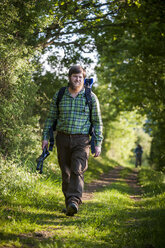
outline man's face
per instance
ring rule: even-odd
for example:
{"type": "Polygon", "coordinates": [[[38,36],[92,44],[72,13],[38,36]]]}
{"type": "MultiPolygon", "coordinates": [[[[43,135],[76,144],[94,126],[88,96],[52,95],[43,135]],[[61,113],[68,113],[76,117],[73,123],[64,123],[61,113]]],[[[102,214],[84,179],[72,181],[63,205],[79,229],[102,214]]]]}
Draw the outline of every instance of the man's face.
{"type": "Polygon", "coordinates": [[[77,74],[72,74],[69,79],[69,84],[70,88],[74,90],[84,85],[84,80],[83,73],[79,73],[77,74]]]}

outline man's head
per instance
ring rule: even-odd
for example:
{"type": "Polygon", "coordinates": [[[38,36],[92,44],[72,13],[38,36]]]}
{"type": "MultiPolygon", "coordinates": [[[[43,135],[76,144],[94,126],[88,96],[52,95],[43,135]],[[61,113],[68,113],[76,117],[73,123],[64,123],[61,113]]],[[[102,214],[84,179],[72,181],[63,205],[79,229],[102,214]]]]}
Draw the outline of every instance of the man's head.
{"type": "Polygon", "coordinates": [[[84,80],[86,76],[86,72],[84,68],[83,68],[79,65],[73,65],[75,66],[71,66],[69,70],[69,78],[70,78],[72,74],[77,74],[82,73],[83,75],[84,80]]]}
{"type": "Polygon", "coordinates": [[[84,79],[86,75],[86,73],[84,69],[80,66],[78,65],[74,65],[76,66],[72,66],[69,70],[69,87],[73,90],[81,89],[84,85],[84,79]]]}

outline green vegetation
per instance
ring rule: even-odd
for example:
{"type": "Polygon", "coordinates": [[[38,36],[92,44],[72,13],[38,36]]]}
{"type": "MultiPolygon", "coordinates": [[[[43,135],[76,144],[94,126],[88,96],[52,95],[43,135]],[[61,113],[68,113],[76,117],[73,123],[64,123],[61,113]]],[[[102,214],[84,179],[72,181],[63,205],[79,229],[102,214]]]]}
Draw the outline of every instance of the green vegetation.
{"type": "MultiPolygon", "coordinates": [[[[0,247],[21,247],[25,248],[32,247],[40,248],[45,247],[81,247],[99,247],[122,248],[124,247],[145,248],[151,245],[156,248],[163,248],[165,244],[164,239],[164,225],[165,217],[164,213],[165,201],[165,195],[164,191],[165,187],[163,173],[157,172],[145,167],[138,169],[139,173],[139,181],[142,187],[141,201],[135,201],[129,197],[134,194],[134,190],[124,180],[118,180],[105,187],[98,189],[92,198],[81,205],[78,214],[74,217],[66,217],[61,211],[64,206],[64,201],[61,189],[61,180],[59,169],[57,163],[52,168],[52,156],[45,162],[44,169],[44,174],[40,175],[35,172],[29,171],[13,163],[9,164],[1,164],[1,182],[0,235],[0,247]]],[[[105,157],[94,159],[90,157],[89,168],[85,175],[86,183],[98,178],[100,174],[105,173],[117,166],[117,163],[105,157]]],[[[133,168],[123,167],[121,174],[121,179],[126,177],[132,172],[133,168]]]]}
{"type": "Polygon", "coordinates": [[[36,145],[41,136],[41,132],[48,107],[54,93],[63,85],[67,83],[67,71],[70,64],[81,63],[87,68],[88,76],[97,76],[97,82],[93,88],[100,100],[104,125],[105,150],[115,149],[114,153],[118,155],[122,149],[122,154],[116,159],[125,160],[127,156],[131,156],[130,151],[133,147],[130,141],[138,142],[128,125],[133,124],[131,128],[137,128],[140,121],[146,131],[151,138],[151,152],[146,151],[146,156],[151,166],[163,172],[165,161],[165,152],[164,94],[165,87],[163,70],[164,58],[164,2],[160,0],[128,1],[109,1],[91,0],[87,1],[37,0],[20,1],[16,0],[2,0],[0,4],[0,82],[0,153],[4,158],[15,156],[15,152],[24,159],[36,145]],[[94,51],[97,59],[97,65],[94,72],[89,69],[93,58],[88,55],[94,51]],[[47,71],[41,61],[46,57],[51,70],[47,71]],[[128,131],[127,139],[120,140],[118,129],[122,133],[125,129],[124,138],[128,131]],[[114,139],[120,143],[120,151],[114,141],[114,139]],[[137,115],[140,115],[136,123],[137,115]]]}
{"type": "Polygon", "coordinates": [[[99,86],[105,91],[104,100],[104,106],[109,114],[109,118],[113,118],[111,110],[113,105],[115,106],[116,112],[118,112],[122,110],[129,111],[136,108],[140,114],[147,116],[147,120],[144,126],[148,133],[153,137],[151,147],[150,161],[152,165],[159,170],[163,170],[165,163],[165,130],[164,132],[165,124],[165,98],[163,94],[165,90],[164,57],[165,50],[163,17],[165,13],[165,4],[161,0],[155,1],[154,0],[134,1],[129,1],[122,1],[124,5],[116,4],[120,8],[117,15],[111,17],[111,26],[108,26],[108,21],[106,22],[107,26],[99,34],[95,31],[96,46],[99,54],[99,64],[97,67],[99,86]]]}
{"type": "Polygon", "coordinates": [[[164,106],[165,102],[164,59],[164,18],[165,2],[161,0],[142,0],[117,1],[85,0],[81,1],[69,0],[28,0],[24,1],[16,0],[1,0],[0,5],[0,173],[0,247],[34,247],[38,248],[71,247],[150,248],[165,248],[163,232],[165,199],[164,192],[165,146],[165,131],[164,106]],[[143,157],[143,167],[139,172],[139,181],[142,187],[142,201],[135,202],[128,196],[134,192],[124,181],[119,181],[110,185],[95,193],[94,198],[82,205],[77,216],[70,219],[60,212],[64,205],[61,189],[61,177],[55,150],[44,164],[44,175],[36,174],[36,158],[41,154],[41,134],[44,121],[46,117],[49,104],[56,90],[67,83],[67,69],[72,64],[81,64],[87,68],[88,77],[95,76],[96,80],[92,90],[98,95],[101,105],[104,130],[103,157],[96,160],[90,158],[89,169],[86,173],[85,178],[86,184],[98,178],[101,173],[106,172],[119,164],[127,167],[122,171],[121,175],[124,179],[131,173],[135,158],[133,153],[136,143],[142,144],[144,150],[143,157]],[[94,52],[97,62],[94,72],[90,70],[93,61],[92,56],[88,55],[94,52]],[[42,60],[45,56],[50,67],[49,72],[44,66],[42,60]]]}

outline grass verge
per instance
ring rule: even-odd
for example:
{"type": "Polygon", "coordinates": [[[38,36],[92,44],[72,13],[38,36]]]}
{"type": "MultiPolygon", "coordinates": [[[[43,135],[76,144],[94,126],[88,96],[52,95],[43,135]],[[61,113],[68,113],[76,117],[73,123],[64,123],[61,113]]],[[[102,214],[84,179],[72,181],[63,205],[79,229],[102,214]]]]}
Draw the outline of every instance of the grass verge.
{"type": "MultiPolygon", "coordinates": [[[[164,212],[165,203],[164,184],[164,176],[150,170],[143,169],[139,170],[139,181],[142,186],[143,190],[142,200],[137,202],[129,198],[133,191],[124,180],[114,182],[108,186],[101,189],[94,194],[94,198],[82,204],[78,213],[75,217],[66,217],[61,211],[64,205],[63,196],[61,190],[61,186],[60,173],[56,165],[53,166],[50,157],[49,164],[45,164],[45,175],[39,175],[34,172],[22,171],[21,168],[15,165],[15,175],[6,172],[2,169],[1,177],[3,184],[0,205],[0,213],[1,217],[0,222],[0,247],[17,247],[26,248],[30,247],[41,248],[64,248],[68,247],[83,248],[97,247],[104,248],[165,248],[164,235],[164,223],[165,219],[164,212]],[[5,189],[5,175],[11,175],[13,179],[6,182],[6,192],[5,189]],[[17,176],[20,169],[21,176],[17,176]],[[14,184],[14,178],[18,180],[14,184]],[[153,174],[155,183],[153,185],[153,174]]],[[[86,183],[96,179],[102,173],[106,173],[118,164],[105,157],[97,159],[90,158],[89,164],[89,168],[85,175],[86,183]]],[[[120,176],[125,177],[133,170],[129,168],[124,168],[120,176]]]]}

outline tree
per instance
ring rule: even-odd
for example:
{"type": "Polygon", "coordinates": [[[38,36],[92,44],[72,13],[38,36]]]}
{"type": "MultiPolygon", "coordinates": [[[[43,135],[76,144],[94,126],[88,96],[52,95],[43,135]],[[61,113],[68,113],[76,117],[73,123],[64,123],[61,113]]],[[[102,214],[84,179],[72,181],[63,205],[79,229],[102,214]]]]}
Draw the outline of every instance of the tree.
{"type": "MultiPolygon", "coordinates": [[[[60,85],[60,79],[57,73],[53,75],[47,73],[43,78],[41,73],[37,76],[39,58],[42,53],[56,51],[48,60],[55,66],[68,67],[70,64],[84,61],[89,64],[90,58],[84,60],[82,52],[86,53],[96,49],[99,57],[98,78],[101,83],[100,90],[106,90],[104,98],[106,106],[104,115],[104,119],[108,120],[115,117],[120,110],[131,110],[137,107],[142,114],[147,114],[149,122],[146,124],[155,139],[162,136],[162,141],[153,143],[159,144],[157,148],[161,153],[160,157],[156,151],[153,157],[157,157],[156,161],[161,169],[164,165],[164,119],[164,79],[162,75],[163,69],[162,65],[164,61],[164,28],[163,24],[164,10],[164,2],[160,0],[147,0],[141,1],[127,0],[101,1],[85,0],[81,1],[69,0],[51,0],[47,1],[43,0],[29,0],[25,1],[15,0],[2,0],[0,4],[0,29],[1,61],[0,68],[1,102],[0,113],[3,125],[0,128],[0,143],[4,154],[6,154],[5,146],[9,150],[13,150],[18,141],[23,139],[23,130],[21,133],[21,139],[18,138],[21,130],[25,129],[27,125],[33,125],[31,116],[36,116],[35,103],[39,106],[42,101],[49,101],[52,93],[47,87],[45,98],[41,93],[48,79],[57,82],[56,88],[60,85]],[[59,64],[59,49],[63,49],[64,55],[59,64]],[[8,128],[8,118],[12,127],[8,128]],[[113,104],[113,111],[109,111],[113,104]],[[109,100],[108,92],[112,98],[109,100]],[[31,75],[35,72],[34,79],[31,75]]],[[[153,154],[157,149],[153,149],[153,154]]]]}
{"type": "Polygon", "coordinates": [[[164,27],[163,22],[165,7],[164,1],[145,0],[147,1],[136,1],[124,2],[123,5],[118,14],[113,19],[113,24],[119,24],[121,28],[105,27],[98,37],[95,33],[96,41],[96,46],[98,50],[100,60],[99,61],[100,64],[97,69],[99,81],[103,81],[107,86],[108,89],[114,97],[114,101],[119,109],[131,110],[132,109],[137,108],[141,114],[146,114],[149,120],[146,124],[146,129],[149,131],[153,138],[152,155],[152,163],[155,163],[159,169],[163,169],[165,164],[165,156],[164,152],[165,148],[165,108],[164,110],[165,98],[164,94],[165,86],[163,71],[165,46],[164,43],[164,27]]]}
{"type": "MultiPolygon", "coordinates": [[[[44,101],[43,94],[40,95],[42,89],[44,80],[37,80],[36,75],[38,58],[40,57],[40,54],[52,49],[56,48],[56,52],[52,59],[55,65],[59,64],[58,55],[58,49],[64,49],[64,56],[61,62],[62,66],[67,66],[74,62],[82,61],[82,51],[87,52],[94,48],[93,39],[90,34],[90,30],[96,27],[94,25],[100,25],[100,21],[112,12],[104,13],[104,6],[113,5],[111,1],[104,3],[98,0],[94,2],[93,0],[87,1],[81,1],[69,0],[65,1],[59,0],[29,0],[25,1],[17,0],[2,0],[0,4],[0,44],[1,48],[0,53],[1,58],[0,67],[0,85],[1,89],[0,94],[0,115],[1,119],[0,134],[0,138],[1,152],[5,155],[10,154],[17,148],[18,150],[23,148],[27,137],[32,138],[25,130],[27,130],[28,125],[34,126],[33,118],[31,118],[36,116],[35,104],[44,101]],[[32,75],[35,71],[35,83],[32,75]]],[[[47,96],[49,102],[51,95],[49,90],[47,96]]],[[[50,79],[52,76],[48,75],[44,76],[50,79]]]]}

